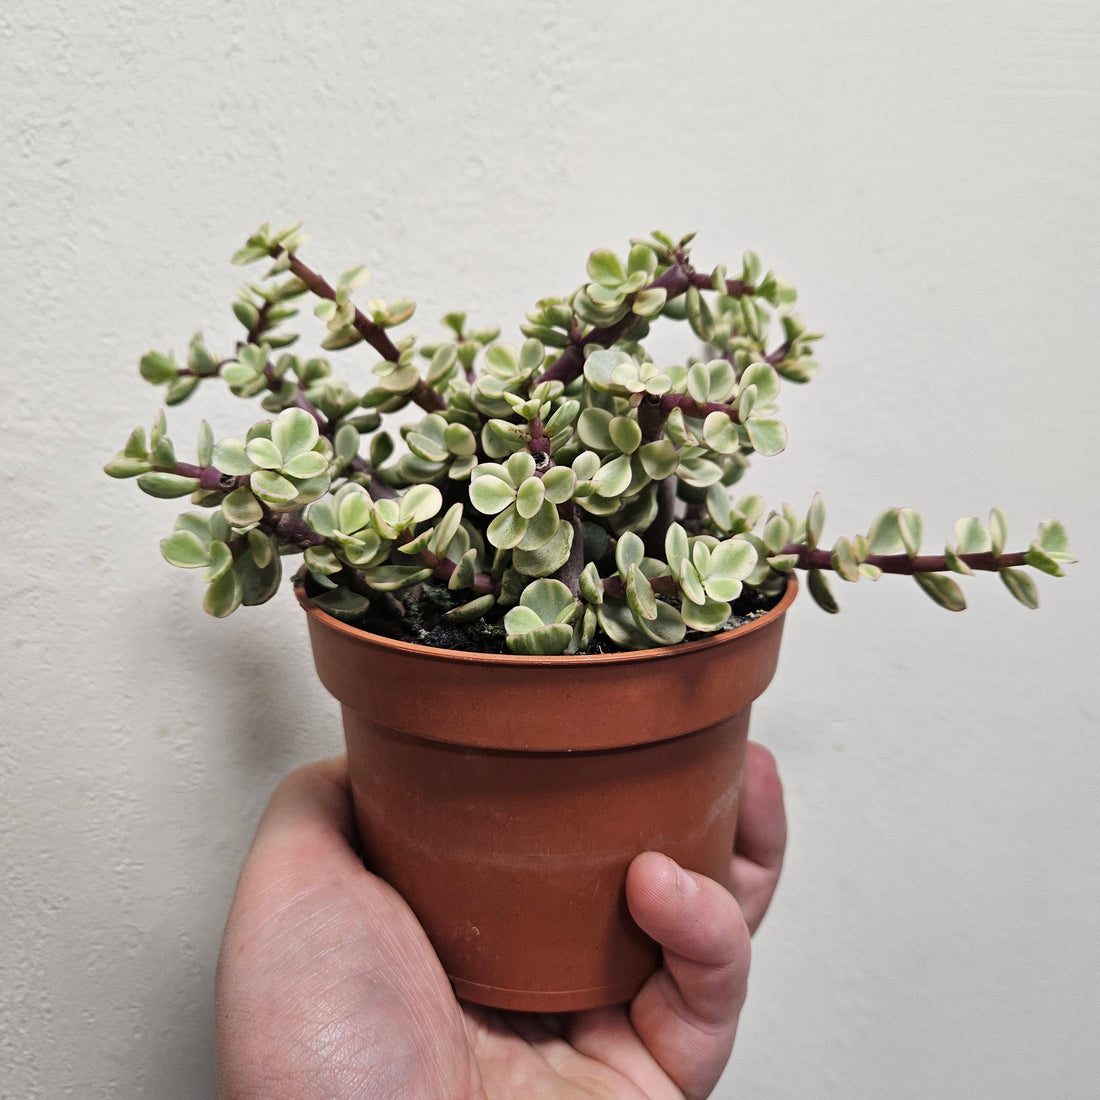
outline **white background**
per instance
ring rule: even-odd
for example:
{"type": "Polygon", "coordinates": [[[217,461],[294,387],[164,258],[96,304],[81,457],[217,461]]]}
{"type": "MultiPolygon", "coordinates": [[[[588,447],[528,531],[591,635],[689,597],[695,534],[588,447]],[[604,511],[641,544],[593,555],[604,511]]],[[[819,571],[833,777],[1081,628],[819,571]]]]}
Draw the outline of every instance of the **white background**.
{"type": "MultiPolygon", "coordinates": [[[[1002,504],[1021,547],[1047,514],[1065,520],[1082,561],[1067,580],[1040,579],[1042,610],[1024,611],[987,575],[966,585],[971,611],[955,617],[933,606],[908,580],[836,587],[845,612],[832,620],[803,599],[790,615],[779,677],[754,714],[754,733],[778,754],[787,787],[792,834],[785,882],[757,943],[750,1000],[722,1098],[1093,1098],[1100,1079],[1098,780],[1096,432],[1100,343],[1100,14],[1094,0],[704,4],[294,3],[284,0],[143,4],[82,0],[8,0],[0,17],[0,251],[4,273],[0,459],[5,494],[0,781],[0,1093],[5,1097],[140,1097],[181,1100],[213,1095],[211,987],[221,924],[256,817],[279,775],[341,746],[336,708],[315,682],[300,614],[289,595],[220,623],[201,614],[199,578],[164,565],[156,548],[177,510],[99,472],[135,424],[150,424],[159,396],[136,377],[137,358],[151,346],[182,351],[198,326],[220,347],[237,332],[227,306],[239,278],[227,259],[259,222],[304,219],[315,240],[304,255],[329,275],[362,261],[375,271],[366,295],[418,298],[417,330],[431,336],[445,310],[463,307],[510,338],[536,298],[573,290],[592,247],[618,248],[654,228],[698,232],[696,258],[705,267],[752,249],[799,287],[805,321],[825,333],[818,381],[787,394],[788,452],[756,465],[753,486],[802,509],[817,488],[830,504],[827,538],[853,533],[889,504],[922,510],[929,548],[948,538],[954,518],[1002,504]]],[[[225,436],[251,423],[245,406],[216,395],[169,418],[182,452],[202,414],[225,436]]]]}

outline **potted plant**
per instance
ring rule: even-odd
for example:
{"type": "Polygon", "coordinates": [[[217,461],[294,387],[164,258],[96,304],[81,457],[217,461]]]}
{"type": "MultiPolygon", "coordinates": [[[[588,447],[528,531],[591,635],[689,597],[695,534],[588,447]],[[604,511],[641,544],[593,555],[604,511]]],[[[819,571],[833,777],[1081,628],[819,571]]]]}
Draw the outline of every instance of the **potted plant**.
{"type": "Polygon", "coordinates": [[[342,705],[358,825],[366,861],[405,896],[424,925],[460,995],[497,1007],[551,1012],[630,998],[657,963],[656,948],[629,921],[622,884],[631,857],[651,847],[717,879],[728,869],[749,709],[774,674],[783,619],[804,574],[810,595],[827,611],[837,611],[828,576],[851,582],[904,573],[949,611],[966,606],[953,574],[996,572],[1017,601],[1035,608],[1038,595],[1025,566],[1057,576],[1071,559],[1063,525],[1047,520],[1027,549],[1007,551],[1005,514],[961,519],[942,554],[923,554],[921,517],[910,508],[885,509],[864,533],[823,545],[824,505],[816,495],[804,514],[737,490],[752,455],[776,455],[787,443],[776,409],[782,384],[811,380],[815,340],[794,314],[795,291],[747,252],[737,270],[695,268],[686,237],[633,241],[625,260],[604,249],[589,255],[586,283],[568,297],[542,299],[528,316],[517,347],[451,313],[433,344],[402,333],[414,302],[352,299],[369,274],[357,266],[330,282],[299,258],[304,235],[296,224],[277,232],[262,226],[233,259],[271,264],[232,304],[245,333],[229,353],[215,355],[196,334],[183,361],[156,350],[142,357],[140,373],[175,405],[215,378],[241,397],[258,397],[266,413],[239,438],[218,438],[203,421],[195,461],[179,460],[161,411],[148,432],[138,427],[105,471],[157,496],[192,501],[160,548],[171,565],[205,570],[205,609],[217,617],[272,598],[290,555],[303,558],[293,584],[308,621],[318,674],[342,705]],[[288,326],[307,295],[328,330],[320,349],[359,361],[367,386],[336,378],[327,357],[302,355],[288,326]],[[685,323],[698,353],[673,366],[653,363],[643,344],[656,323],[685,323]]]}

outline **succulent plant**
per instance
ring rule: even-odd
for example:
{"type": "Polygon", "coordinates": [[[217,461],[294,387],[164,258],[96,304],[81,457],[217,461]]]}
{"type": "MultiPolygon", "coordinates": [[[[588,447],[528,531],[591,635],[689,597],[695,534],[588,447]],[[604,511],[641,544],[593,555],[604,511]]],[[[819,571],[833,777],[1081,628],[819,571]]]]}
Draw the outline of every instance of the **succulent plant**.
{"type": "Polygon", "coordinates": [[[520,346],[499,342],[499,329],[470,330],[463,312],[443,318],[444,338],[430,345],[396,333],[416,309],[409,299],[353,301],[369,272],[354,266],[331,284],[299,258],[306,238],[297,224],[275,232],[265,224],[234,257],[234,264],[271,263],[263,278],[246,286],[232,307],[245,332],[231,352],[216,357],[196,334],[183,362],[156,350],[142,357],[139,372],[175,405],[215,378],[241,397],[259,397],[267,414],[239,437],[219,440],[203,421],[194,464],[178,460],[161,411],[148,432],[138,427],[105,470],[156,497],[188,497],[199,510],[184,513],[160,548],[171,565],[204,570],[206,610],[217,617],[270,598],[280,585],[283,556],[299,553],[316,603],[330,614],[371,628],[413,617],[421,603],[439,607],[448,645],[460,627],[478,626],[477,636],[514,653],[543,655],[674,645],[693,632],[710,634],[778,599],[792,570],[805,570],[812,598],[827,611],[837,611],[828,576],[854,582],[890,573],[911,575],[929,597],[951,611],[966,607],[954,574],[996,571],[1012,595],[1027,607],[1037,607],[1037,589],[1027,567],[1059,577],[1071,558],[1063,525],[1048,519],[1027,548],[1008,553],[1004,512],[960,519],[941,554],[921,554],[922,520],[911,508],[886,509],[863,534],[822,545],[825,508],[816,495],[803,515],[787,505],[769,511],[758,495],[735,493],[753,454],[775,455],[788,438],[776,409],[783,381],[801,385],[815,376],[814,342],[794,312],[795,291],[747,252],[736,272],[696,270],[689,255],[692,237],[633,240],[625,260],[605,249],[590,254],[586,281],[569,297],[543,299],[527,317],[520,346]],[[307,294],[328,330],[321,351],[373,360],[373,384],[362,391],[333,376],[328,358],[297,353],[298,334],[287,328],[307,294]],[[653,363],[643,344],[659,317],[687,324],[698,353],[675,365],[653,363]]]}

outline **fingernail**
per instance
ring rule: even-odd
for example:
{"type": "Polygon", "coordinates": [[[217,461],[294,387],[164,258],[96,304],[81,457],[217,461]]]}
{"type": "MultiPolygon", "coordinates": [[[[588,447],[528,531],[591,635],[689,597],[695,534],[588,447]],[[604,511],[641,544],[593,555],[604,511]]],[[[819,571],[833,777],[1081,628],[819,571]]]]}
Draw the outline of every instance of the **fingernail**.
{"type": "Polygon", "coordinates": [[[678,893],[684,896],[692,896],[698,893],[699,889],[699,883],[697,878],[676,864],[676,884],[678,893]]]}

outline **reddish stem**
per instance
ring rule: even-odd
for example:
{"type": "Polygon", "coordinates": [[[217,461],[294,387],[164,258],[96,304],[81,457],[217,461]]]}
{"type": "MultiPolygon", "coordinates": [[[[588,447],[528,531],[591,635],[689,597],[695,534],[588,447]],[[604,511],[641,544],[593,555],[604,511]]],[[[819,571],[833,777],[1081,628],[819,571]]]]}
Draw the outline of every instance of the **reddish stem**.
{"type": "MultiPolygon", "coordinates": [[[[951,571],[945,555],[921,555],[895,554],[891,555],[870,555],[862,561],[877,567],[884,573],[899,575],[911,575],[919,573],[933,573],[951,571]]],[[[1026,565],[1027,553],[1022,551],[995,555],[990,552],[959,554],[958,559],[972,570],[998,572],[1008,568],[1016,568],[1026,565]]],[[[797,568],[833,570],[831,551],[824,549],[810,549],[804,545],[791,543],[783,548],[781,554],[797,556],[797,568]]]]}
{"type": "MultiPolygon", "coordinates": [[[[400,358],[400,352],[383,327],[366,316],[359,308],[355,307],[353,326],[366,342],[388,362],[397,363],[400,358]]],[[[336,291],[325,279],[302,262],[293,252],[288,255],[291,272],[303,282],[315,296],[329,300],[336,300],[336,291]]],[[[441,396],[420,380],[411,395],[414,402],[427,412],[440,411],[446,407],[441,396]]],[[[279,249],[272,253],[277,259],[283,250],[279,249]]]]}

